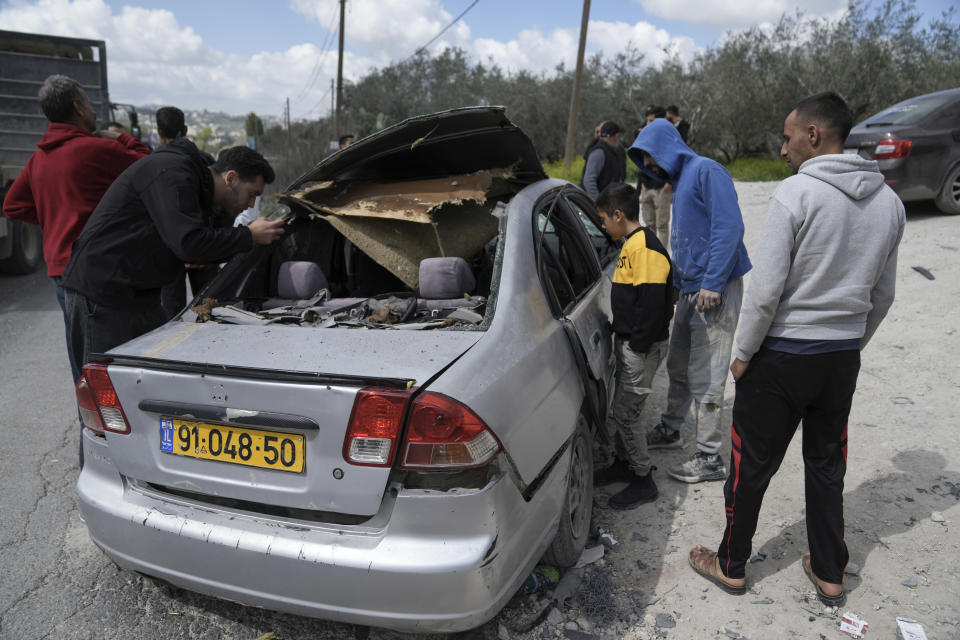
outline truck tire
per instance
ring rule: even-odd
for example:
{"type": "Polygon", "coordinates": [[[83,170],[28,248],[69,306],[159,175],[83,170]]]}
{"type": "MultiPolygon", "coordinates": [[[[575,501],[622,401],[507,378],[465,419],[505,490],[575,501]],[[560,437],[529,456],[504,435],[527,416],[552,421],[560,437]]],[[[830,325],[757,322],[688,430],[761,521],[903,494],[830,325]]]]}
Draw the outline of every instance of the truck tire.
{"type": "Polygon", "coordinates": [[[542,559],[545,563],[560,567],[572,567],[578,560],[584,548],[590,530],[593,502],[593,461],[592,440],[586,418],[581,414],[578,419],[577,428],[572,437],[570,444],[570,465],[559,526],[555,537],[542,559]]]}
{"type": "Polygon", "coordinates": [[[960,163],[949,172],[943,187],[937,197],[935,202],[938,209],[943,213],[953,215],[960,214],[960,163]]]}
{"type": "Polygon", "coordinates": [[[33,272],[42,263],[42,234],[39,226],[31,224],[26,224],[19,221],[9,221],[11,236],[11,255],[4,259],[0,260],[0,271],[10,274],[25,274],[33,272]]]}

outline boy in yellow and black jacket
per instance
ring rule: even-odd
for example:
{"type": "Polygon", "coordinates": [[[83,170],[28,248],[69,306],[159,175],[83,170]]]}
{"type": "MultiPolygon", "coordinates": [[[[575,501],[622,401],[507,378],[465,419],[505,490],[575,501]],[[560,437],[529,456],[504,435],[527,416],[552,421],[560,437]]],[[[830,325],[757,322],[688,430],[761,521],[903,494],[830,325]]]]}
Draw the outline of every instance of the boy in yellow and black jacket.
{"type": "Polygon", "coordinates": [[[625,238],[613,277],[611,296],[617,365],[614,405],[605,425],[610,444],[600,454],[615,458],[611,465],[595,473],[594,484],[598,486],[627,481],[627,487],[611,497],[609,503],[612,508],[628,509],[656,499],[658,491],[652,476],[653,467],[647,449],[646,436],[640,424],[640,416],[658,366],[666,354],[669,325],[673,312],[672,264],[666,250],[652,230],[640,225],[638,199],[635,189],[628,184],[619,183],[608,186],[599,196],[596,202],[605,231],[615,241],[625,238]]]}

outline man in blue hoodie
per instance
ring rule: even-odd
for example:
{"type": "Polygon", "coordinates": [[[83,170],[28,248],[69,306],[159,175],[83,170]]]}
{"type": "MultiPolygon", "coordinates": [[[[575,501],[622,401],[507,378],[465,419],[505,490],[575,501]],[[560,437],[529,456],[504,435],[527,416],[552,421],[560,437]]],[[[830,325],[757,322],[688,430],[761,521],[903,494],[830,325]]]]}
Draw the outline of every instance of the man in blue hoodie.
{"type": "Polygon", "coordinates": [[[722,445],[721,412],[734,332],[738,321],[743,289],[742,277],[751,267],[743,240],[744,227],[735,189],[729,173],[719,163],[696,154],[685,144],[675,126],[665,119],[656,119],[643,128],[627,153],[645,174],[671,184],[674,192],[670,244],[674,265],[674,284],[679,293],[670,340],[667,367],[669,378],[668,404],[659,424],[647,435],[649,449],[683,446],[680,430],[693,403],[696,421],[697,451],[690,460],[667,469],[669,476],[688,483],[725,479],[726,469],[719,451],[722,445]]]}

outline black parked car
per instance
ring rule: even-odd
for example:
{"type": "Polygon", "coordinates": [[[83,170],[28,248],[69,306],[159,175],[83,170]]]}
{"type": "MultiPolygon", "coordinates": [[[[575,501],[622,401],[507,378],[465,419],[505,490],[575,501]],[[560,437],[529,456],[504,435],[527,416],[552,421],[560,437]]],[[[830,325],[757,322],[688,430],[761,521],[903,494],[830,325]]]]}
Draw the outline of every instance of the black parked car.
{"type": "Polygon", "coordinates": [[[904,201],[935,199],[936,205],[943,213],[960,214],[960,88],[915,97],[896,104],[867,119],[853,128],[845,143],[845,153],[857,153],[865,158],[877,160],[887,182],[904,201]]]}

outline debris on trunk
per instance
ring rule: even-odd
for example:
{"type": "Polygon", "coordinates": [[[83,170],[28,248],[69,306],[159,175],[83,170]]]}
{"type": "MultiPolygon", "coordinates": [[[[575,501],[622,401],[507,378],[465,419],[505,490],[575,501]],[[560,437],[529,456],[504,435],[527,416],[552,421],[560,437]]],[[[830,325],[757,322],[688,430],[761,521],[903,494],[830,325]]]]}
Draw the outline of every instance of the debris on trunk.
{"type": "Polygon", "coordinates": [[[200,305],[195,306],[191,308],[191,311],[196,314],[198,322],[208,322],[211,318],[211,310],[219,304],[218,300],[213,298],[204,298],[200,305]]]}

